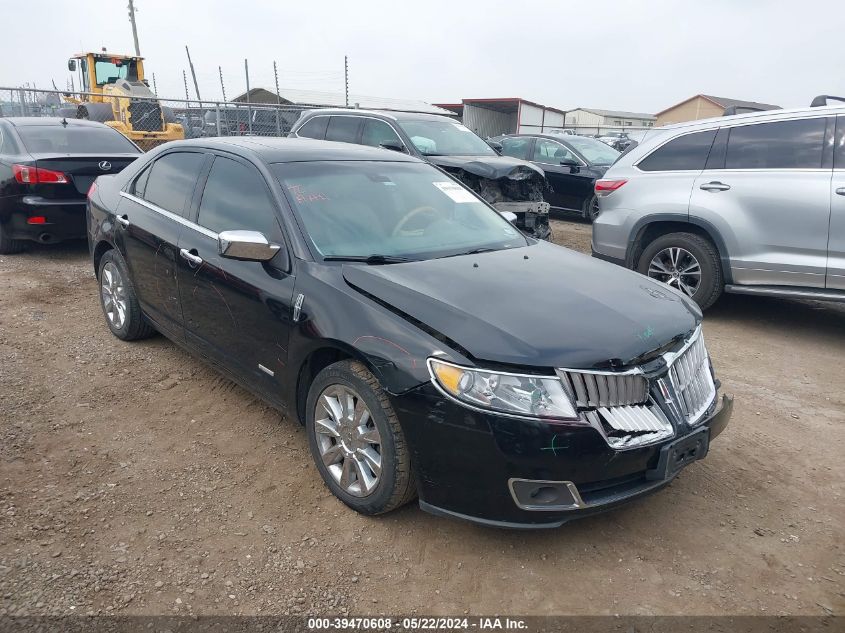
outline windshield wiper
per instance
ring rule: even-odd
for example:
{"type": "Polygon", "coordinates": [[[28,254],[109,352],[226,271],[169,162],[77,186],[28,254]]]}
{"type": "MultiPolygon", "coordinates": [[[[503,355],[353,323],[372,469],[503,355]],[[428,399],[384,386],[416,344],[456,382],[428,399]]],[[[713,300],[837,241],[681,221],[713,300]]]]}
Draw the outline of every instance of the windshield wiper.
{"type": "Polygon", "coordinates": [[[345,256],[328,256],[323,258],[324,261],[340,261],[359,262],[369,264],[389,264],[416,261],[410,258],[401,256],[377,254],[372,254],[367,256],[359,256],[355,255],[345,256]]]}
{"type": "Polygon", "coordinates": [[[477,254],[497,251],[498,249],[486,247],[481,247],[470,250],[461,252],[448,255],[443,257],[455,257],[460,256],[477,254]]]}

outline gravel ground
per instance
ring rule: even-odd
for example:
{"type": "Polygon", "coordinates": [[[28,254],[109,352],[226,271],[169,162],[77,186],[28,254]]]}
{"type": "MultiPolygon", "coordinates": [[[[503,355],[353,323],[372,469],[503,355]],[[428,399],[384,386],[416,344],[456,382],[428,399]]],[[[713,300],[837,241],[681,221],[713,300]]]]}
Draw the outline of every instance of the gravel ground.
{"type": "MultiPolygon", "coordinates": [[[[69,244],[0,259],[0,614],[379,614],[810,614],[842,613],[845,572],[843,492],[845,305],[727,296],[706,315],[705,334],[725,391],[736,395],[734,419],[703,462],[696,463],[659,494],[613,512],[538,533],[506,532],[430,516],[411,506],[375,520],[359,516],[332,498],[311,463],[303,430],[161,337],[130,345],[113,338],[104,325],[84,244],[69,244]]],[[[588,252],[590,227],[582,223],[554,221],[555,241],[588,252]]]]}

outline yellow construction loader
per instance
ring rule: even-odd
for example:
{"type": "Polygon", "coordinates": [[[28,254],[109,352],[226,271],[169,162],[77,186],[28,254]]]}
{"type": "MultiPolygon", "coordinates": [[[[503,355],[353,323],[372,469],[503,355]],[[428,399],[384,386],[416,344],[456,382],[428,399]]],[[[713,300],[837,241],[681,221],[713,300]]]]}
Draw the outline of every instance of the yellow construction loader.
{"type": "Polygon", "coordinates": [[[99,121],[114,128],[145,150],[167,141],[185,138],[184,131],[171,109],[161,105],[155,94],[151,91],[144,76],[143,58],[109,53],[104,50],[100,53],[87,52],[74,55],[68,62],[68,71],[79,72],[81,92],[86,94],[65,96],[67,103],[77,106],[61,108],[60,115],[99,121]]]}

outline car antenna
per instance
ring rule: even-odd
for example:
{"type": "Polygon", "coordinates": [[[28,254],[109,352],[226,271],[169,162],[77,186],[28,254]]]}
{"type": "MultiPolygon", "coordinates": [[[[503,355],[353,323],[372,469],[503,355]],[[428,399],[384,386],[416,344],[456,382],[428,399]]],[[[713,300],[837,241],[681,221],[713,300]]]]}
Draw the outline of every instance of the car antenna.
{"type": "Polygon", "coordinates": [[[67,126],[68,124],[66,117],[63,117],[61,123],[63,126],[67,126]]]}

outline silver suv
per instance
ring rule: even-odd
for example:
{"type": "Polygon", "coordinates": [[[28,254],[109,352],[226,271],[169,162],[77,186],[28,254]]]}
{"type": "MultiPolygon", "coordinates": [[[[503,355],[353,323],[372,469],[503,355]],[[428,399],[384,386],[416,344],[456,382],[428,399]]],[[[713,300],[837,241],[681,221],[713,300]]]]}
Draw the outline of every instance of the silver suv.
{"type": "Polygon", "coordinates": [[[827,106],[771,111],[704,120],[658,128],[631,151],[624,153],[596,185],[600,214],[593,225],[592,255],[622,265],[665,282],[690,296],[704,309],[713,304],[723,291],[729,292],[845,301],[845,106],[827,106]]]}

